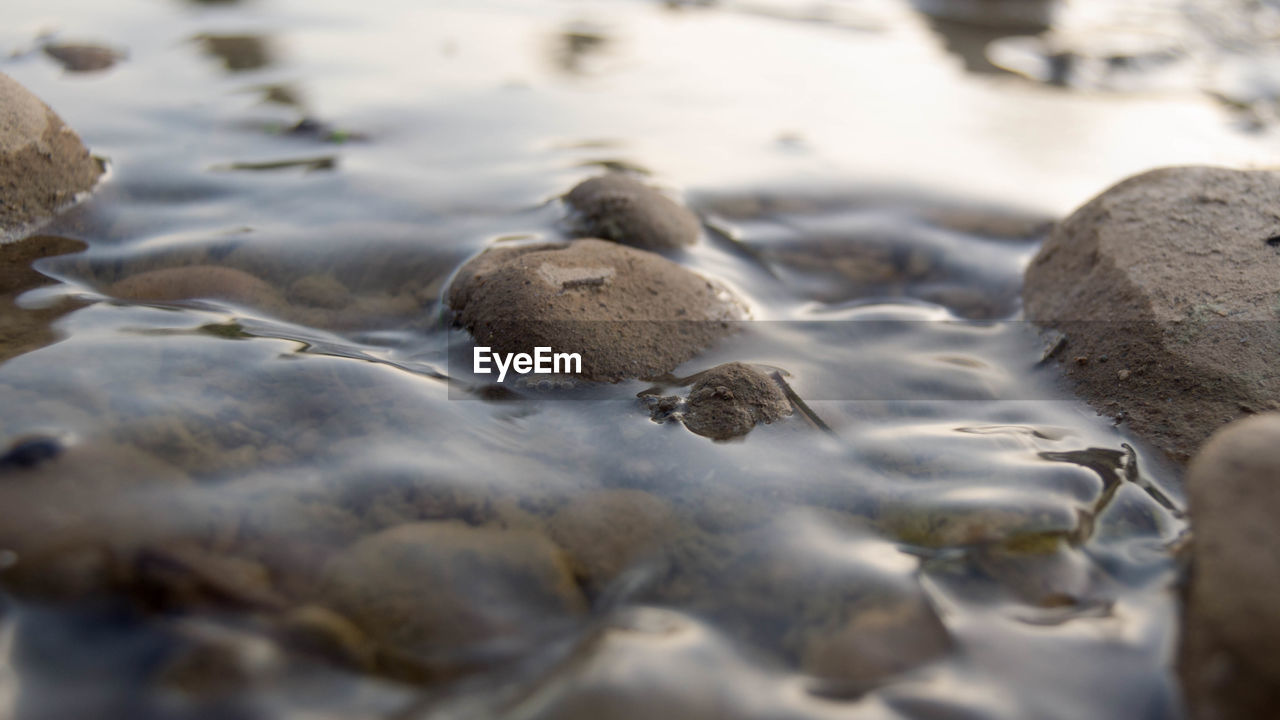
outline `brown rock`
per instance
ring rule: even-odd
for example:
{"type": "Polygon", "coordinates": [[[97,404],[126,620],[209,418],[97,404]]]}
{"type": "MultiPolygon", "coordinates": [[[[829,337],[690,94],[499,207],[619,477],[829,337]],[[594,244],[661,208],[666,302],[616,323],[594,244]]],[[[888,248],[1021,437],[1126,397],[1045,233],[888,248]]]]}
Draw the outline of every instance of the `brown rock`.
{"type": "Polygon", "coordinates": [[[945,655],[952,649],[952,642],[945,627],[922,593],[915,595],[853,608],[843,623],[834,628],[825,628],[809,636],[801,662],[805,672],[850,692],[867,689],[883,682],[893,675],[907,671],[945,655]]]}
{"type": "Polygon", "coordinates": [[[595,239],[584,239],[571,242],[492,247],[463,266],[449,289],[448,303],[479,345],[491,347],[495,353],[532,353],[535,347],[550,347],[555,353],[579,353],[582,357],[582,379],[613,382],[626,378],[651,377],[667,373],[732,331],[732,322],[746,313],[726,289],[658,255],[595,239]]]}
{"type": "Polygon", "coordinates": [[[627,489],[597,491],[579,496],[555,513],[548,522],[548,534],[566,553],[576,574],[584,579],[588,585],[598,590],[626,569],[630,563],[658,546],[678,529],[672,509],[666,502],[647,492],[627,489]]]}
{"type": "Polygon", "coordinates": [[[114,66],[116,62],[124,58],[124,54],[114,49],[105,46],[83,43],[60,43],[45,45],[43,49],[46,54],[55,60],[69,72],[94,72],[104,70],[114,66]]]}
{"type": "Polygon", "coordinates": [[[74,239],[51,236],[28,237],[22,242],[0,244],[0,362],[51,343],[55,338],[51,324],[58,318],[83,304],[77,301],[65,300],[50,307],[32,308],[20,307],[16,302],[19,295],[30,289],[56,282],[33,268],[32,263],[43,257],[81,251],[87,247],[84,243],[74,239]]]}
{"type": "Polygon", "coordinates": [[[406,652],[442,659],[463,657],[481,647],[536,637],[549,622],[582,612],[586,605],[558,549],[548,539],[532,533],[472,527],[454,521],[403,524],[363,539],[327,563],[321,594],[325,601],[379,643],[406,652]]]}
{"type": "Polygon", "coordinates": [[[1194,718],[1234,719],[1280,717],[1280,552],[1280,442],[1280,414],[1270,413],[1236,422],[1216,432],[1190,465],[1187,484],[1194,535],[1191,547],[1192,574],[1188,592],[1179,670],[1194,718]]]}
{"type": "Polygon", "coordinates": [[[612,173],[583,181],[565,196],[565,201],[573,212],[570,220],[581,237],[598,237],[645,249],[656,250],[676,249],[694,244],[697,240],[701,229],[700,221],[692,211],[635,178],[621,173],[612,173]]]}
{"type": "Polygon", "coordinates": [[[745,435],[759,423],[771,423],[791,414],[792,409],[789,401],[777,384],[766,375],[745,364],[733,362],[720,365],[704,373],[691,389],[684,421],[687,428],[697,434],[714,439],[723,440],[745,435]]]}
{"type": "Polygon", "coordinates": [[[0,563],[0,574],[7,589],[44,597],[77,597],[100,592],[117,582],[119,565],[141,545],[177,535],[167,523],[170,518],[149,503],[155,496],[150,493],[189,484],[189,478],[176,469],[132,447],[101,442],[70,443],[54,435],[33,435],[13,440],[0,457],[0,549],[11,554],[11,563],[0,563]]]}
{"type": "Polygon", "coordinates": [[[0,243],[25,233],[30,227],[76,199],[77,194],[86,192],[94,186],[101,172],[98,162],[91,156],[77,135],[46,105],[20,84],[0,73],[0,243]]]}
{"type": "Polygon", "coordinates": [[[1280,315],[1280,218],[1274,209],[1280,204],[1280,173],[1191,167],[1155,170],[1124,181],[1096,197],[1055,228],[1026,273],[1024,297],[1028,319],[1064,332],[1069,340],[1059,359],[1108,357],[1111,362],[1065,363],[1065,373],[1077,382],[1080,393],[1102,412],[1127,417],[1132,429],[1181,462],[1218,427],[1248,413],[1274,407],[1280,395],[1280,334],[1276,330],[1280,315]],[[1124,383],[1116,382],[1116,366],[1129,370],[1124,383]]]}
{"type": "Polygon", "coordinates": [[[303,277],[293,282],[289,287],[286,298],[292,303],[333,310],[341,309],[351,305],[353,299],[349,290],[331,275],[314,274],[303,277]]]}
{"type": "Polygon", "coordinates": [[[241,270],[211,265],[198,265],[146,271],[111,284],[107,291],[112,296],[127,300],[161,302],[203,299],[220,299],[266,309],[278,306],[281,302],[279,293],[264,281],[241,270]]]}

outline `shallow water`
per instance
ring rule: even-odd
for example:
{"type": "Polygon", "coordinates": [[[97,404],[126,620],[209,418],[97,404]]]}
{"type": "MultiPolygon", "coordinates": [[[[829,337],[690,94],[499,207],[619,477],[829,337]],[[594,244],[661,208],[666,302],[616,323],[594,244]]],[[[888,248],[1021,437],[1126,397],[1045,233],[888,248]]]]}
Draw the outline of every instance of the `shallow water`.
{"type": "Polygon", "coordinates": [[[1053,342],[1019,320],[1020,274],[1052,220],[1124,175],[1166,163],[1270,164],[1280,151],[1264,124],[1242,132],[1235,110],[1190,83],[1158,84],[1125,95],[1097,86],[1048,87],[947,52],[1004,30],[925,16],[893,0],[791,6],[780,3],[381,2],[371,6],[296,0],[9,2],[0,34],[1,68],[46,99],[111,167],[96,195],[42,230],[50,252],[85,251],[42,260],[10,315],[33,324],[0,366],[0,497],[0,707],[14,717],[419,717],[1165,718],[1181,713],[1168,665],[1176,638],[1172,545],[1184,530],[1178,473],[1111,422],[1073,399],[1045,357],[1053,342]],[[721,444],[650,417],[643,381],[544,390],[493,385],[469,371],[470,342],[441,305],[448,279],[463,261],[499,239],[557,238],[565,229],[559,195],[605,166],[636,169],[683,195],[707,224],[700,244],[672,258],[737,290],[753,314],[736,335],[675,371],[683,377],[734,359],[774,368],[801,403],[794,416],[721,444]],[[264,281],[222,300],[124,301],[119,283],[151,269],[229,267],[264,281]],[[42,35],[124,49],[128,56],[106,71],[72,74],[39,49],[42,35]]]}

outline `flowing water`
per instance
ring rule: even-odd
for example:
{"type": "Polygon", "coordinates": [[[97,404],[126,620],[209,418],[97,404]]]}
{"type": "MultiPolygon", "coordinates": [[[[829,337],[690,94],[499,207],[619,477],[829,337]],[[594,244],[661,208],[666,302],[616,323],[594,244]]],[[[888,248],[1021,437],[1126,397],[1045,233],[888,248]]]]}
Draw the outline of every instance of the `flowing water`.
{"type": "Polygon", "coordinates": [[[996,2],[984,22],[937,13],[964,3],[539,1],[6,0],[0,34],[1,68],[50,103],[110,168],[98,192],[30,239],[0,250],[43,271],[13,282],[0,395],[0,714],[7,717],[982,718],[1166,718],[1182,713],[1169,666],[1176,641],[1175,546],[1185,529],[1178,471],[1059,385],[1053,339],[1020,321],[1020,274],[1053,220],[1124,175],[1164,164],[1268,165],[1280,156],[1271,128],[1268,3],[1073,3],[1051,21],[1040,2],[996,2]],[[604,168],[630,170],[683,195],[706,223],[700,244],[671,258],[736,290],[752,311],[740,332],[677,370],[684,377],[734,359],[777,370],[798,411],[735,442],[714,442],[651,410],[646,381],[533,389],[472,374],[469,337],[451,324],[443,293],[459,264],[499,239],[557,239],[565,230],[560,194],[604,168]],[[149,270],[195,267],[230,279],[208,298],[123,290],[149,270]],[[120,51],[112,68],[73,73],[58,46],[81,42],[120,51]],[[1247,43],[1221,39],[1234,26],[1249,28],[1247,43]]]}

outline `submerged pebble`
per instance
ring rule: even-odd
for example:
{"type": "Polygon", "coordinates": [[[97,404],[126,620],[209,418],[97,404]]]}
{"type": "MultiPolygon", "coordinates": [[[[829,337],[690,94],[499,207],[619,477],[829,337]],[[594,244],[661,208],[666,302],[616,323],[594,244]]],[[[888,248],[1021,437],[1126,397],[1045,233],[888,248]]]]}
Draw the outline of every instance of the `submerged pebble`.
{"type": "Polygon", "coordinates": [[[580,237],[597,237],[649,250],[670,250],[690,246],[697,241],[701,227],[699,219],[692,211],[634,177],[620,173],[612,173],[583,181],[564,197],[572,213],[570,221],[580,237]]]}
{"type": "Polygon", "coordinates": [[[843,620],[833,627],[824,627],[808,634],[800,663],[806,672],[827,684],[826,691],[838,695],[860,693],[892,677],[947,654],[952,648],[952,641],[946,628],[922,592],[855,605],[843,620]]]}
{"type": "Polygon", "coordinates": [[[550,347],[554,353],[580,353],[583,379],[608,382],[666,374],[733,331],[732,321],[745,317],[744,307],[723,287],[660,256],[597,239],[584,239],[571,242],[492,247],[463,266],[449,289],[448,302],[461,325],[469,330],[476,343],[498,353],[533,353],[535,347],[550,347]]]}
{"type": "Polygon", "coordinates": [[[667,502],[645,491],[628,489],[612,489],[593,492],[576,498],[555,513],[548,522],[548,531],[551,538],[564,549],[576,574],[592,589],[600,589],[624,571],[634,561],[641,558],[680,529],[672,508],[667,502]]]}
{"type": "Polygon", "coordinates": [[[279,292],[260,278],[240,270],[212,265],[197,265],[146,271],[119,281],[110,286],[107,291],[112,296],[127,300],[160,302],[201,299],[221,299],[261,308],[271,308],[281,305],[279,292]]]}
{"type": "Polygon", "coordinates": [[[696,434],[718,440],[724,440],[745,435],[760,423],[771,423],[791,414],[792,408],[785,394],[771,378],[748,365],[736,361],[717,366],[703,374],[690,391],[684,422],[687,428],[696,434]]]}
{"type": "Polygon", "coordinates": [[[509,647],[512,641],[539,635],[546,623],[584,612],[585,603],[558,548],[543,536],[525,532],[468,526],[459,522],[406,523],[364,538],[327,563],[320,596],[374,640],[402,652],[461,662],[486,648],[509,647]]]}

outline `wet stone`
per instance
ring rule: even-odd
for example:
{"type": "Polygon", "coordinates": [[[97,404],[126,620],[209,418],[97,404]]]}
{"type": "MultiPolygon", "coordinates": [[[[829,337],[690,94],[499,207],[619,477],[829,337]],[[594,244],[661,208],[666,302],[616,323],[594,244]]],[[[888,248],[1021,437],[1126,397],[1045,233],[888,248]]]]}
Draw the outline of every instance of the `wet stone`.
{"type": "Polygon", "coordinates": [[[678,524],[670,505],[656,496],[640,490],[619,489],[596,491],[576,498],[555,513],[548,521],[548,534],[565,552],[576,575],[582,578],[588,587],[598,590],[626,570],[631,563],[641,559],[678,530],[678,524]]]}
{"type": "Polygon", "coordinates": [[[571,211],[570,223],[580,237],[598,237],[644,249],[669,250],[690,246],[697,241],[701,228],[699,219],[692,211],[634,177],[620,173],[612,173],[583,181],[572,189],[564,198],[571,211]]]}
{"type": "Polygon", "coordinates": [[[1280,414],[1270,413],[1235,422],[1214,434],[1190,465],[1187,484],[1193,532],[1191,549],[1191,577],[1186,596],[1179,670],[1194,719],[1280,717],[1280,610],[1275,599],[1280,596],[1280,527],[1275,520],[1280,513],[1280,414]]]}
{"type": "Polygon", "coordinates": [[[1280,231],[1274,209],[1280,202],[1280,173],[1205,167],[1162,168],[1125,180],[1085,204],[1057,227],[1027,270],[1023,292],[1027,319],[1066,334],[1066,346],[1055,355],[1084,398],[1101,411],[1126,419],[1131,428],[1178,461],[1184,461],[1216,428],[1250,413],[1276,408],[1280,392],[1280,332],[1280,254],[1271,243],[1280,231]],[[1105,357],[1111,362],[1073,362],[1075,358],[1105,357]],[[1124,382],[1118,382],[1116,366],[1125,369],[1124,382]]]}
{"type": "Polygon", "coordinates": [[[494,353],[533,353],[536,347],[549,347],[554,353],[577,353],[581,356],[583,380],[613,382],[629,378],[648,378],[669,372],[733,331],[732,321],[745,318],[745,308],[723,287],[657,255],[596,239],[584,239],[571,242],[492,247],[463,266],[451,286],[447,298],[459,324],[469,330],[477,345],[490,347],[494,353]]]}
{"type": "Polygon", "coordinates": [[[558,548],[543,536],[525,532],[472,527],[454,521],[404,524],[362,539],[327,564],[320,597],[380,644],[404,652],[444,662],[455,661],[463,663],[498,652],[511,651],[533,641],[551,625],[584,612],[585,603],[558,548]]]}
{"type": "Polygon", "coordinates": [[[694,433],[717,440],[725,440],[745,435],[760,423],[771,423],[791,414],[791,405],[779,386],[767,375],[743,363],[734,362],[720,365],[708,371],[692,386],[688,400],[688,409],[684,417],[685,426],[694,433]]]}
{"type": "Polygon", "coordinates": [[[366,635],[347,619],[327,608],[315,605],[303,605],[284,614],[274,629],[274,636],[289,650],[310,656],[322,658],[340,666],[367,672],[375,670],[376,664],[376,648],[366,635]]]}
{"type": "Polygon", "coordinates": [[[82,304],[79,300],[64,299],[48,307],[32,308],[18,306],[17,299],[21,294],[33,288],[51,284],[56,282],[33,268],[33,263],[40,258],[81,251],[87,246],[75,239],[43,235],[25,238],[22,242],[3,244],[3,228],[0,226],[0,362],[46,345],[54,340],[53,321],[82,304]]]}
{"type": "Polygon", "coordinates": [[[98,162],[91,156],[77,135],[46,105],[24,87],[7,76],[0,73],[0,201],[0,243],[7,241],[76,199],[77,195],[93,188],[101,172],[98,162]]]}
{"type": "Polygon", "coordinates": [[[124,53],[106,46],[82,43],[52,43],[44,46],[44,53],[62,65],[65,70],[78,73],[102,71],[110,68],[125,57],[124,53]]]}
{"type": "Polygon", "coordinates": [[[286,295],[289,302],[314,307],[335,310],[344,308],[352,304],[352,295],[345,286],[331,275],[309,275],[292,282],[286,295]]]}
{"type": "Polygon", "coordinates": [[[147,514],[140,501],[149,490],[184,486],[190,480],[178,470],[135,448],[98,441],[70,444],[53,436],[29,435],[14,440],[6,449],[5,462],[0,462],[0,549],[13,553],[13,563],[0,574],[6,589],[34,596],[68,598],[100,593],[116,582],[120,560],[133,556],[137,547],[167,532],[162,523],[149,517],[143,523],[138,516],[147,514]]]}
{"type": "Polygon", "coordinates": [[[853,607],[846,618],[836,626],[822,628],[809,634],[805,642],[801,665],[805,672],[825,683],[824,690],[835,695],[852,695],[868,690],[895,675],[946,655],[953,647],[947,629],[921,593],[892,601],[880,600],[853,607]]]}
{"type": "Polygon", "coordinates": [[[164,302],[205,299],[220,299],[266,309],[280,306],[279,292],[266,282],[241,270],[211,265],[197,265],[145,271],[116,282],[107,289],[108,294],[121,299],[146,302],[164,302]]]}

